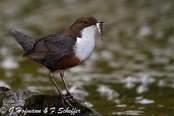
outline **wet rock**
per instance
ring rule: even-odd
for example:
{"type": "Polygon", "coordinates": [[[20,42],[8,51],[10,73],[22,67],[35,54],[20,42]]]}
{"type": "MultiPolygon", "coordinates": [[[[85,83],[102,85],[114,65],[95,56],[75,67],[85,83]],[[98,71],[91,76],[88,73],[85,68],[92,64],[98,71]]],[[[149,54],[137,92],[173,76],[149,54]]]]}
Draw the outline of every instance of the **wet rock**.
{"type": "Polygon", "coordinates": [[[3,92],[9,91],[9,88],[4,87],[0,87],[0,93],[3,92]]]}
{"type": "Polygon", "coordinates": [[[62,105],[61,99],[58,95],[54,94],[46,94],[38,92],[32,92],[19,89],[13,89],[9,90],[9,89],[4,87],[0,87],[0,114],[3,116],[7,116],[11,115],[12,116],[25,116],[23,115],[30,116],[58,116],[56,115],[63,116],[67,116],[71,115],[78,116],[101,116],[99,113],[90,108],[89,108],[79,101],[79,103],[74,102],[71,98],[68,98],[69,102],[74,106],[73,108],[68,106],[68,104],[62,105]]]}

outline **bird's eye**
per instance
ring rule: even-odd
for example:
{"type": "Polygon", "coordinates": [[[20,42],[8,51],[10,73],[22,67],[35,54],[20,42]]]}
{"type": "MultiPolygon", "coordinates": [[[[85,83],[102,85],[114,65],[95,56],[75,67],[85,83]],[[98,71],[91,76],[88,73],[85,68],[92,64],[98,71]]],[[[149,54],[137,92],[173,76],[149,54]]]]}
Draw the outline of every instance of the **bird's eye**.
{"type": "Polygon", "coordinates": [[[85,19],[84,23],[87,24],[90,22],[86,20],[85,19]]]}

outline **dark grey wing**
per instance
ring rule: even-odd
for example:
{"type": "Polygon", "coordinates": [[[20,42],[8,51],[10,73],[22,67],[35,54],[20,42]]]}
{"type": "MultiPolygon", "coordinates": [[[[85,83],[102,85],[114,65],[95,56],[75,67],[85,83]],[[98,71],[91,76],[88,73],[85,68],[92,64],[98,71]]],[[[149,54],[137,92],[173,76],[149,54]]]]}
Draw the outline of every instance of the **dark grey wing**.
{"type": "Polygon", "coordinates": [[[42,39],[38,41],[37,41],[34,46],[32,50],[31,50],[22,56],[24,57],[28,57],[34,59],[44,59],[44,56],[47,54],[48,50],[45,45],[44,42],[44,40],[42,39]]]}
{"type": "Polygon", "coordinates": [[[29,52],[33,47],[37,40],[34,38],[24,34],[13,29],[9,29],[8,31],[13,37],[14,35],[14,37],[19,44],[20,44],[23,49],[25,53],[29,52]]]}
{"type": "Polygon", "coordinates": [[[57,32],[59,33],[55,33],[48,36],[42,39],[35,44],[33,49],[31,51],[24,55],[24,56],[29,57],[35,59],[43,59],[47,60],[56,58],[60,58],[70,55],[70,53],[72,49],[75,44],[76,40],[76,38],[71,36],[66,35],[61,32],[57,32]]]}

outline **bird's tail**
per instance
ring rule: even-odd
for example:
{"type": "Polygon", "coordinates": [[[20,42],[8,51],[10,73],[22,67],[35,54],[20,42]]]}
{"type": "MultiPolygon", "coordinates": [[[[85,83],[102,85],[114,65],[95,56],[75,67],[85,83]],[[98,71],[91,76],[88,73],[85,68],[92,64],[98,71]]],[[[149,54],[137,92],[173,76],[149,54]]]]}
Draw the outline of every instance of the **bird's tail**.
{"type": "Polygon", "coordinates": [[[24,34],[15,30],[11,29],[8,30],[8,31],[13,37],[14,35],[14,37],[19,44],[20,44],[23,49],[25,53],[29,52],[33,47],[37,40],[37,39],[34,38],[24,34]]]}

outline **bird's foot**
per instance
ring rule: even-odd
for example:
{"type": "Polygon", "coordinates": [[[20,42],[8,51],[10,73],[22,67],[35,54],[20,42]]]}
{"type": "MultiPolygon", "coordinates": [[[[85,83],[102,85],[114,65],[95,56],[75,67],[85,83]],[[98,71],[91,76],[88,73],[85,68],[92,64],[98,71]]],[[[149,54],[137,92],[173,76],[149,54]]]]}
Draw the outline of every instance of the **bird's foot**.
{"type": "Polygon", "coordinates": [[[67,98],[67,96],[63,95],[61,95],[62,103],[63,106],[67,106],[65,105],[65,101],[68,105],[69,106],[72,108],[73,108],[73,106],[69,101],[67,98]]]}
{"type": "Polygon", "coordinates": [[[72,99],[74,102],[79,103],[79,100],[76,99],[69,93],[65,95],[66,97],[72,99]]]}
{"type": "MultiPolygon", "coordinates": [[[[70,101],[74,101],[76,103],[80,103],[80,101],[74,98],[71,94],[67,94],[65,95],[61,94],[60,96],[61,98],[62,104],[64,107],[68,107],[64,104],[67,104],[69,107],[74,108],[74,107],[70,102],[70,101]]],[[[59,95],[58,94],[58,96],[59,96],[59,95]]]]}

